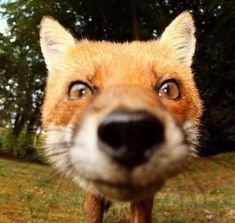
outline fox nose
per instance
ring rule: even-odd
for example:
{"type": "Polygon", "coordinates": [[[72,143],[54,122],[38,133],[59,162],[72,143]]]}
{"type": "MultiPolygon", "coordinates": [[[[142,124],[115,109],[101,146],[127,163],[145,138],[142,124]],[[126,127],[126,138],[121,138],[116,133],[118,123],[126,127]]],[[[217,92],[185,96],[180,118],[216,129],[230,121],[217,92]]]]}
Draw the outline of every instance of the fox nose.
{"type": "Polygon", "coordinates": [[[116,111],[109,114],[98,127],[98,135],[100,140],[108,146],[102,146],[101,149],[113,159],[128,168],[132,168],[142,163],[147,161],[150,157],[152,153],[157,147],[164,139],[164,128],[162,123],[154,116],[147,112],[143,111],[116,111]]]}

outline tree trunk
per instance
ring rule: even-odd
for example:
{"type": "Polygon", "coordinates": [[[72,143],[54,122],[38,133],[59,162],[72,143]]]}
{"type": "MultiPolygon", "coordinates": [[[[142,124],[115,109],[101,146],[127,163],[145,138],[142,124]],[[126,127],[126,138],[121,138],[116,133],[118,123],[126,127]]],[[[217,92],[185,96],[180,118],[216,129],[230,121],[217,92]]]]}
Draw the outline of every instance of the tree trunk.
{"type": "Polygon", "coordinates": [[[139,40],[140,38],[139,22],[138,21],[137,9],[136,0],[132,0],[131,2],[132,14],[133,31],[135,41],[136,40],[139,40]]]}

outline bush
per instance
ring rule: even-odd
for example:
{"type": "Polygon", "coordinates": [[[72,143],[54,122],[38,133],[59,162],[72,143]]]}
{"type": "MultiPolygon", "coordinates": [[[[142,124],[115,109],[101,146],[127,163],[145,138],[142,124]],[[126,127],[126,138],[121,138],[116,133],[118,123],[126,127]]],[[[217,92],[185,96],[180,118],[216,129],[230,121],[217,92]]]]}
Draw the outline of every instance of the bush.
{"type": "Polygon", "coordinates": [[[43,142],[41,133],[28,133],[27,131],[27,127],[24,127],[17,138],[13,133],[12,129],[10,128],[1,129],[0,134],[0,153],[9,155],[17,158],[24,159],[32,161],[43,162],[43,147],[42,149],[43,142]]]}

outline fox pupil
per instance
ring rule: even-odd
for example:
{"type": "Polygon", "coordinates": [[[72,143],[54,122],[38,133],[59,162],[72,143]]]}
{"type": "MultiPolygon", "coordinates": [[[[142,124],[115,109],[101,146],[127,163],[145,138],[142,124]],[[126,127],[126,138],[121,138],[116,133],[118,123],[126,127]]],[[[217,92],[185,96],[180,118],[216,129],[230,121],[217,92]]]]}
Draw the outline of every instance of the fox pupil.
{"type": "Polygon", "coordinates": [[[79,95],[81,98],[84,94],[85,96],[86,90],[84,86],[83,85],[82,87],[79,91],[79,95]]]}

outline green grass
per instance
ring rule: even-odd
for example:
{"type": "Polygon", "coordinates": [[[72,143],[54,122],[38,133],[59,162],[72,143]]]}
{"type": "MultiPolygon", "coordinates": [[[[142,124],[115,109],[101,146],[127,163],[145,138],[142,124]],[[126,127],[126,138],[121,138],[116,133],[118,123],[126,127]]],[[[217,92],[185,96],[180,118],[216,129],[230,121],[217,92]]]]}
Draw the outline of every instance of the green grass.
{"type": "MultiPolygon", "coordinates": [[[[29,163],[18,162],[4,159],[0,159],[0,223],[50,223],[54,222],[61,223],[81,223],[85,222],[83,206],[83,192],[68,179],[61,179],[50,167],[29,163]]],[[[205,160],[198,161],[185,172],[168,181],[161,191],[156,194],[154,203],[153,218],[153,223],[191,223],[196,222],[231,223],[235,222],[235,153],[229,153],[213,157],[213,161],[205,160]]],[[[106,214],[104,222],[108,223],[115,222],[121,222],[120,219],[128,219],[128,203],[114,203],[106,214]]]]}

